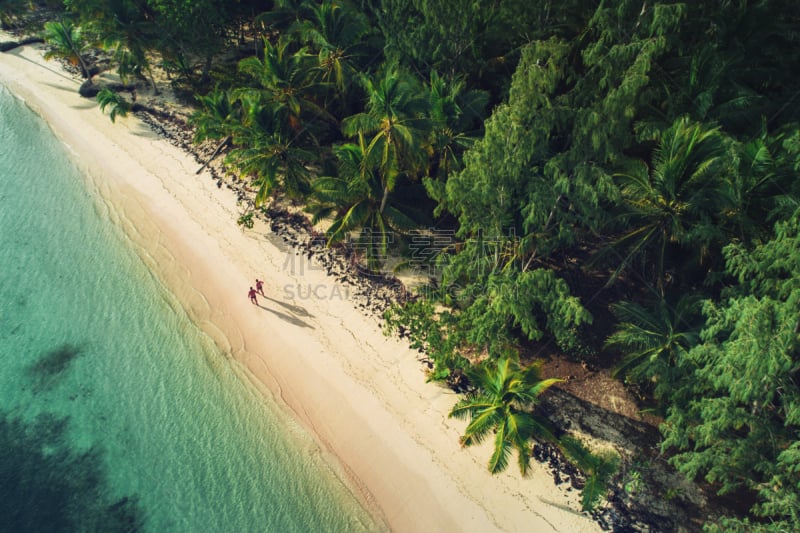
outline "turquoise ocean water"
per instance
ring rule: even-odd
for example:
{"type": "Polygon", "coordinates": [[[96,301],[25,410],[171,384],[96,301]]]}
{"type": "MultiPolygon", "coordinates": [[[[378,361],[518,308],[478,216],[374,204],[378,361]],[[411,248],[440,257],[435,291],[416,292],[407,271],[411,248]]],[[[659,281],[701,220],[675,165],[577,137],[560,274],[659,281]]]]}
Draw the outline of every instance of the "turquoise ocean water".
{"type": "Polygon", "coordinates": [[[173,297],[146,268],[120,229],[110,222],[106,206],[90,193],[91,188],[45,123],[0,85],[0,364],[0,531],[129,531],[242,532],[371,531],[384,528],[375,523],[343,483],[310,438],[276,406],[241,378],[239,371],[191,321],[173,297]]]}

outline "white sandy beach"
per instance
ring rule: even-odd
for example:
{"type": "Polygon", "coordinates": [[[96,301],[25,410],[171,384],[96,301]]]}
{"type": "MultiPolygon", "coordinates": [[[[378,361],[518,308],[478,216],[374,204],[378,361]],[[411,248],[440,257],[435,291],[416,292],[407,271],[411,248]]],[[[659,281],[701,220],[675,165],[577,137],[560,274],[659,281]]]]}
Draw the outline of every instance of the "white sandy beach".
{"type": "MultiPolygon", "coordinates": [[[[232,191],[217,186],[207,173],[195,175],[198,165],[189,156],[160,138],[134,116],[111,122],[93,101],[78,97],[79,81],[61,70],[57,62],[44,62],[41,45],[30,45],[0,54],[0,82],[41,115],[69,148],[108,207],[109,215],[120,223],[154,273],[179,298],[195,322],[213,337],[223,353],[237,363],[263,393],[273,395],[318,441],[320,445],[348,476],[348,482],[368,507],[390,530],[402,532],[464,531],[561,532],[600,531],[598,524],[579,512],[576,491],[568,492],[555,486],[545,467],[533,461],[531,476],[522,479],[514,461],[505,473],[493,477],[486,469],[491,443],[462,450],[458,440],[466,422],[446,418],[458,396],[445,388],[426,382],[418,354],[403,341],[384,336],[376,319],[364,316],[347,297],[348,291],[317,266],[287,247],[262,221],[244,232],[235,222],[241,212],[232,191]],[[256,277],[264,279],[267,298],[259,297],[260,308],[250,304],[246,294],[256,277]]],[[[0,33],[0,41],[14,39],[0,33]]]]}

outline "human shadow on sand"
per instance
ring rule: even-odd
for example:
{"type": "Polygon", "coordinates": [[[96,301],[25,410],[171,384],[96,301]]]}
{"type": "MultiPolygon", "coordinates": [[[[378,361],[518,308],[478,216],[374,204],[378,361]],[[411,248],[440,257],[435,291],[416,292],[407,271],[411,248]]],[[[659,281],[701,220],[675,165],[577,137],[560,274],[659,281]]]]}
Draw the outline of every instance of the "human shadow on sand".
{"type": "Polygon", "coordinates": [[[260,295],[260,297],[264,299],[269,300],[283,307],[292,313],[292,314],[308,318],[313,318],[313,315],[309,313],[306,309],[300,306],[291,304],[284,302],[278,300],[265,295],[260,295]]]}
{"type": "Polygon", "coordinates": [[[279,318],[291,324],[304,328],[315,329],[314,327],[299,319],[295,317],[290,315],[264,306],[260,304],[254,304],[258,307],[262,309],[270,312],[274,314],[279,318]]]}

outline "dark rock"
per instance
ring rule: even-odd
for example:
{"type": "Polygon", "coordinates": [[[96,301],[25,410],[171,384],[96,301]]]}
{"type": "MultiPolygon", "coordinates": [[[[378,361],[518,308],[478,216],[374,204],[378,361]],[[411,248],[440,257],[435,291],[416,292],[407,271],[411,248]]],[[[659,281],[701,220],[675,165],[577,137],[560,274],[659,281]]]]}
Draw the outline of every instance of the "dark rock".
{"type": "Polygon", "coordinates": [[[81,97],[88,98],[92,98],[96,97],[99,92],[102,88],[94,84],[91,79],[86,79],[81,85],[79,89],[79,93],[81,97]]]}
{"type": "Polygon", "coordinates": [[[39,37],[29,37],[21,39],[20,41],[8,41],[0,42],[0,52],[6,52],[14,49],[20,46],[36,43],[44,43],[43,39],[39,37]]]}

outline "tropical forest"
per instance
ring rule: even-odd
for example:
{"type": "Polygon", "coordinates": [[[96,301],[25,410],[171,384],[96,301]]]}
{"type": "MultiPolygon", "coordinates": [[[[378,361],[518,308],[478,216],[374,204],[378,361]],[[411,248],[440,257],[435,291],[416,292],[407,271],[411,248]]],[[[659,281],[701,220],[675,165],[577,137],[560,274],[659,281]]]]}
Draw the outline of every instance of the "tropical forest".
{"type": "MultiPolygon", "coordinates": [[[[411,269],[424,279],[383,317],[388,334],[401,334],[427,357],[429,379],[461,393],[450,415],[463,421],[462,445],[493,442],[487,469],[528,471],[534,443],[547,443],[587,475],[582,491],[585,510],[601,504],[611,486],[632,482],[616,455],[598,451],[554,421],[538,404],[569,377],[543,372],[542,364],[554,357],[607,371],[655,422],[655,454],[688,481],[698,484],[724,510],[699,526],[710,531],[793,531],[800,522],[800,57],[800,4],[794,0],[71,0],[43,2],[0,0],[5,29],[35,23],[53,55],[70,60],[87,80],[82,88],[112,117],[148,110],[140,98],[161,77],[192,110],[193,141],[213,145],[226,170],[256,193],[241,225],[278,200],[290,203],[308,218],[328,247],[354,249],[364,273],[385,276],[411,269]],[[101,68],[117,74],[120,84],[102,86],[92,78],[101,68]]],[[[678,490],[661,497],[681,499],[678,490]]]]}

